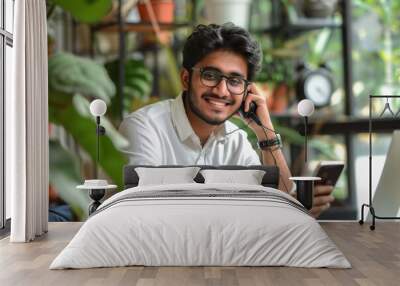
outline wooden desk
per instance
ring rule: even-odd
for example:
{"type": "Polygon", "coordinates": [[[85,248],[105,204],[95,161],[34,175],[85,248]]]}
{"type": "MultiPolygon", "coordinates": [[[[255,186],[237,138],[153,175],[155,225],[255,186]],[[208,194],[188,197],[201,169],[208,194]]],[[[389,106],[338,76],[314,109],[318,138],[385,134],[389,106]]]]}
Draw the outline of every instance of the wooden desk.
{"type": "Polygon", "coordinates": [[[282,267],[131,267],[109,268],[77,270],[48,270],[50,263],[67,244],[80,227],[82,223],[49,223],[49,234],[31,243],[23,244],[10,244],[8,237],[0,241],[0,286],[13,285],[66,285],[70,286],[81,285],[165,285],[169,286],[190,285],[242,285],[246,286],[279,285],[378,285],[386,286],[400,285],[400,222],[384,222],[378,221],[376,231],[369,231],[369,224],[360,225],[356,222],[321,222],[321,224],[331,238],[343,252],[354,268],[348,270],[336,269],[313,269],[282,267]]]}

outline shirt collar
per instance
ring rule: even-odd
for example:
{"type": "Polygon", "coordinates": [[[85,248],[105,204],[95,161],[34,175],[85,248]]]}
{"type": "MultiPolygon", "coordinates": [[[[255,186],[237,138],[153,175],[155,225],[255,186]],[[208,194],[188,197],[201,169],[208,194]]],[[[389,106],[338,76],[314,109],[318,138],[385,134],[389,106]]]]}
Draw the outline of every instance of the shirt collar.
{"type": "Polygon", "coordinates": [[[171,110],[172,121],[174,125],[179,137],[181,141],[184,141],[195,134],[189,121],[187,117],[186,112],[184,107],[183,98],[182,94],[178,96],[172,101],[171,110]]]}
{"type": "MultiPolygon", "coordinates": [[[[173,124],[176,130],[181,141],[184,141],[193,136],[197,136],[192,128],[185,111],[183,99],[183,94],[178,95],[172,102],[171,109],[171,115],[173,124]]],[[[217,140],[225,140],[225,135],[227,132],[227,127],[225,122],[223,125],[219,127],[214,131],[214,135],[217,140]]]]}

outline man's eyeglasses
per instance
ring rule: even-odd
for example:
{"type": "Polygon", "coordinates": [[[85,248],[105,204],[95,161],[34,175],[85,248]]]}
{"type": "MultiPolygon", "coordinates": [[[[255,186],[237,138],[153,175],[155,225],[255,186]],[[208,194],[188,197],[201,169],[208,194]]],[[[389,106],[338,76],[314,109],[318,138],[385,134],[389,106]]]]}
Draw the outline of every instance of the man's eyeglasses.
{"type": "Polygon", "coordinates": [[[200,77],[202,84],[208,87],[214,87],[218,86],[223,78],[225,78],[228,91],[234,95],[238,95],[243,94],[250,82],[240,76],[227,76],[220,72],[216,70],[207,68],[193,68],[191,69],[200,72],[200,77]]]}

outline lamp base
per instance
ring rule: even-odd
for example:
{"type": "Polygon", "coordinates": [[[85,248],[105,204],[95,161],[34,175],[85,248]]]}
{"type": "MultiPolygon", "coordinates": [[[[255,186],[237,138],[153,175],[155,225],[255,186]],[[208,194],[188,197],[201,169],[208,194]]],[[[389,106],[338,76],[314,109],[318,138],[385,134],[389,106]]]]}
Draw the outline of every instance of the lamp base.
{"type": "Polygon", "coordinates": [[[305,176],[303,177],[290,177],[289,179],[295,182],[296,186],[296,195],[297,199],[305,208],[309,210],[311,209],[313,205],[314,191],[314,182],[322,179],[319,177],[309,177],[305,176]]]}
{"type": "Polygon", "coordinates": [[[105,193],[105,189],[91,189],[89,192],[89,197],[94,200],[90,206],[89,207],[89,215],[90,215],[95,212],[100,205],[101,204],[100,200],[104,197],[105,193]]]}

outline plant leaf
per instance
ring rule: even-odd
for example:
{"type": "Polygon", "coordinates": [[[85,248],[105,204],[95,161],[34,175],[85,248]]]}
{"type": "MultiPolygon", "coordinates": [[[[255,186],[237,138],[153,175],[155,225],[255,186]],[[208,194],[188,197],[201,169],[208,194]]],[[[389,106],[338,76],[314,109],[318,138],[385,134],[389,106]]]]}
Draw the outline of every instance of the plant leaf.
{"type": "Polygon", "coordinates": [[[58,141],[53,140],[49,140],[49,179],[50,183],[55,189],[60,197],[70,206],[72,210],[78,217],[81,220],[85,219],[88,214],[88,208],[90,201],[86,193],[78,190],[74,187],[82,183],[74,155],[63,148],[58,141]]]}
{"type": "MultiPolygon", "coordinates": [[[[124,100],[123,103],[123,109],[130,111],[133,100],[146,101],[148,100],[151,91],[153,78],[151,73],[142,60],[128,59],[125,63],[125,85],[123,89],[124,100]]],[[[104,64],[109,76],[116,86],[118,85],[118,69],[119,61],[115,60],[104,64]]],[[[113,118],[119,117],[119,115],[120,97],[118,95],[111,99],[110,114],[113,118]]]]}
{"type": "MultiPolygon", "coordinates": [[[[59,108],[52,106],[49,118],[52,122],[63,126],[65,129],[74,139],[87,153],[95,162],[97,157],[96,148],[96,124],[92,115],[82,113],[82,109],[77,111],[71,100],[71,104],[66,105],[61,108],[59,108]]],[[[119,138],[123,138],[112,126],[112,125],[102,117],[102,125],[106,127],[106,135],[100,137],[100,148],[99,152],[100,156],[100,166],[112,180],[116,185],[123,186],[123,179],[122,174],[123,166],[127,163],[127,159],[123,155],[115,146],[123,143],[119,138]],[[117,137],[118,140],[112,140],[111,137],[117,137]]]]}
{"type": "Polygon", "coordinates": [[[90,98],[99,98],[108,103],[115,94],[115,87],[103,66],[97,63],[92,60],[80,57],[67,53],[58,53],[49,58],[49,88],[72,96],[75,94],[81,94],[90,98]]]}
{"type": "Polygon", "coordinates": [[[112,6],[112,0],[53,0],[52,2],[58,5],[70,13],[77,20],[84,23],[94,23],[100,21],[110,10],[112,6]]]}

